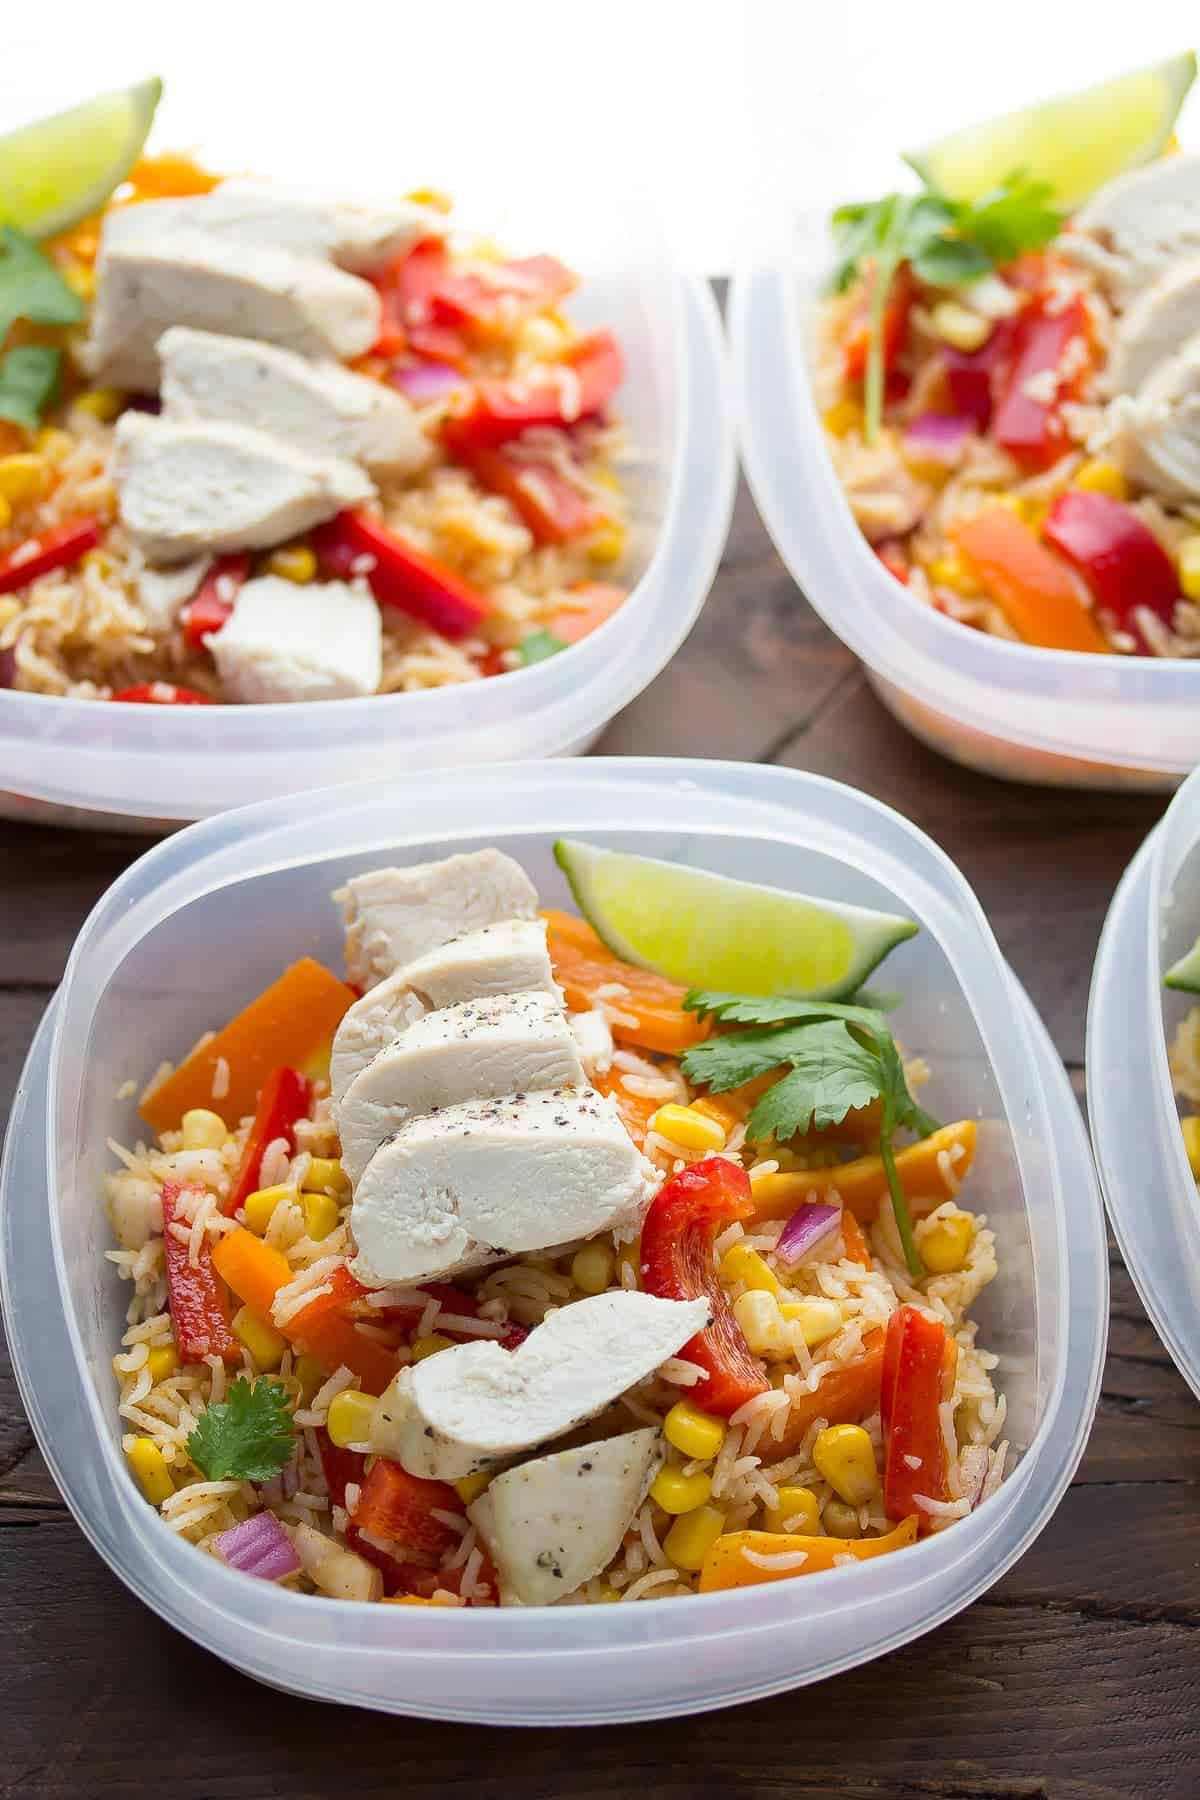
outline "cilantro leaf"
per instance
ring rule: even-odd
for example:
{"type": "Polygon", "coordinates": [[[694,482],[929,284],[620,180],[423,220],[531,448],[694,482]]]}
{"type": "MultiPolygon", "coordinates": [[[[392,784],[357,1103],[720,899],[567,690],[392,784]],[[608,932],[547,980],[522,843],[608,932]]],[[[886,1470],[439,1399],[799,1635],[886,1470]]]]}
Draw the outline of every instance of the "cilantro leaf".
{"type": "Polygon", "coordinates": [[[910,260],[914,271],[921,280],[936,286],[950,286],[971,282],[988,273],[993,262],[980,247],[965,237],[935,236],[917,247],[910,260]]]}
{"type": "Polygon", "coordinates": [[[0,340],[17,319],[46,324],[73,324],[81,322],[86,314],[84,305],[33,240],[10,226],[0,226],[0,340]]]}
{"type": "Polygon", "coordinates": [[[208,1479],[271,1480],[285,1466],[293,1454],[295,1439],[287,1392],[280,1381],[262,1377],[252,1384],[242,1375],[229,1386],[225,1400],[208,1406],[186,1442],[190,1458],[208,1479]]]}
{"type": "Polygon", "coordinates": [[[10,420],[32,431],[37,430],[42,412],[57,386],[61,356],[57,349],[35,345],[13,347],[0,361],[0,417],[10,420]]]}
{"type": "Polygon", "coordinates": [[[961,234],[972,241],[993,265],[1002,265],[1013,260],[1025,250],[1040,249],[1058,235],[1065,221],[1065,214],[1049,204],[1054,190],[1048,182],[1032,180],[1020,169],[1012,172],[999,187],[972,204],[963,204],[957,210],[956,225],[961,234]]]}
{"type": "Polygon", "coordinates": [[[789,1057],[792,1072],[771,1087],[758,1102],[748,1120],[747,1135],[755,1141],[773,1135],[777,1141],[841,1123],[851,1110],[869,1105],[882,1091],[883,1075],[877,1053],[852,1036],[844,1020],[831,1020],[809,1026],[795,1034],[797,1041],[789,1057]]]}
{"type": "Polygon", "coordinates": [[[721,991],[690,990],[685,996],[682,1006],[702,1019],[710,1016],[724,1022],[763,1025],[835,1018],[841,1018],[873,1028],[881,1023],[876,1011],[860,1002],[852,1003],[785,997],[756,997],[721,991]]]}

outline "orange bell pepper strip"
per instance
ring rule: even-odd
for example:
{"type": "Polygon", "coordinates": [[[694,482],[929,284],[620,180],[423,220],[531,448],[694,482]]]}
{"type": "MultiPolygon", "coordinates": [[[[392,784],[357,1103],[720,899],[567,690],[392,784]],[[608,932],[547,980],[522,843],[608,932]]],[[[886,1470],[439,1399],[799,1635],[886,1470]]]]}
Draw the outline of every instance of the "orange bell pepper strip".
{"type": "Polygon", "coordinates": [[[437,1512],[463,1515],[465,1508],[455,1489],[444,1482],[415,1477],[396,1462],[381,1456],[375,1460],[363,1484],[352,1517],[355,1528],[393,1541],[416,1553],[440,1556],[460,1541],[460,1533],[433,1514],[437,1512]]]}
{"type": "Polygon", "coordinates": [[[871,1267],[871,1254],[867,1239],[854,1213],[847,1208],[843,1208],[841,1228],[845,1258],[866,1268],[871,1267]]]}
{"type": "Polygon", "coordinates": [[[767,1583],[829,1570],[839,1565],[837,1559],[849,1556],[856,1561],[872,1559],[912,1545],[918,1536],[918,1519],[910,1515],[884,1537],[852,1539],[746,1530],[722,1535],[711,1545],[705,1557],[699,1584],[699,1592],[713,1592],[767,1583]],[[804,1562],[787,1566],[764,1567],[746,1557],[745,1552],[765,1556],[804,1555],[804,1562]]]}
{"type": "MultiPolygon", "coordinates": [[[[278,1329],[293,1344],[310,1354],[332,1373],[343,1364],[359,1376],[366,1393],[380,1395],[396,1372],[397,1357],[381,1342],[358,1331],[344,1308],[367,1292],[343,1266],[334,1273],[329,1294],[319,1295],[278,1329]]],[[[284,1256],[247,1229],[240,1228],[222,1237],[213,1249],[213,1265],[235,1295],[263,1319],[273,1325],[272,1306],[277,1291],[297,1278],[284,1256]]]]}
{"type": "Polygon", "coordinates": [[[863,1353],[857,1360],[832,1369],[813,1392],[799,1396],[789,1408],[787,1424],[780,1439],[771,1442],[772,1454],[781,1458],[795,1452],[816,1420],[823,1419],[829,1424],[860,1423],[880,1409],[884,1362],[885,1332],[877,1328],[863,1339],[863,1353]]]}
{"type": "Polygon", "coordinates": [[[1041,542],[1036,533],[1006,508],[992,506],[948,526],[948,534],[961,558],[1025,643],[1046,648],[1105,654],[1110,647],[1083,598],[1086,591],[1072,570],[1041,542]]]}
{"type": "Polygon", "coordinates": [[[568,591],[571,602],[550,618],[547,629],[564,643],[571,644],[581,641],[616,612],[628,597],[628,590],[614,584],[582,582],[568,591]]]}
{"type": "Polygon", "coordinates": [[[613,955],[589,925],[573,916],[550,910],[543,913],[549,926],[548,945],[554,973],[572,1010],[589,1010],[598,1002],[598,990],[617,983],[628,992],[611,1003],[616,1011],[637,1023],[611,1022],[616,1040],[669,1055],[677,1055],[708,1037],[710,1026],[682,1008],[687,989],[658,975],[625,962],[613,955]]]}
{"type": "MultiPolygon", "coordinates": [[[[781,1217],[812,1194],[818,1201],[835,1191],[860,1222],[868,1225],[876,1218],[889,1185],[881,1156],[861,1157],[834,1167],[766,1175],[754,1184],[755,1213],[758,1218],[781,1217]]],[[[964,1120],[943,1127],[896,1153],[894,1165],[912,1216],[921,1218],[954,1194],[973,1162],[977,1135],[976,1121],[964,1120]],[[941,1162],[941,1151],[952,1153],[956,1147],[963,1153],[952,1164],[952,1181],[947,1181],[941,1162]]]]}
{"type": "Polygon", "coordinates": [[[127,178],[133,190],[132,198],[137,200],[204,195],[213,190],[224,178],[206,171],[189,157],[181,154],[164,153],[155,156],[139,158],[127,178]]]}
{"type": "Polygon", "coordinates": [[[632,1093],[625,1089],[618,1070],[611,1069],[593,1076],[592,1085],[601,1093],[612,1098],[634,1143],[641,1147],[649,1127],[649,1122],[663,1102],[658,1099],[632,1093]]]}
{"type": "Polygon", "coordinates": [[[215,1034],[197,1046],[173,1072],[155,1086],[141,1103],[141,1116],[157,1133],[178,1128],[184,1111],[214,1106],[214,1078],[219,1060],[228,1068],[228,1086],[218,1105],[230,1124],[255,1112],[258,1094],[272,1071],[283,1063],[301,1070],[332,1037],[340,1021],[356,997],[353,991],[316,960],[306,956],[286,969],[283,975],[215,1034]]]}

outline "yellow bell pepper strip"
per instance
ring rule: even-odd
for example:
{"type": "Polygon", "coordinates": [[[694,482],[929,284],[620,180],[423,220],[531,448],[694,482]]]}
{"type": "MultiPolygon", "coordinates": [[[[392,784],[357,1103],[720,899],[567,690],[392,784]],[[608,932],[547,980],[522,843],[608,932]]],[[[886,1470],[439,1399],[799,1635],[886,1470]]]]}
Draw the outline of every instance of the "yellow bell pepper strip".
{"type": "Polygon", "coordinates": [[[855,1539],[775,1533],[749,1530],[723,1534],[710,1546],[701,1571],[699,1589],[702,1593],[752,1586],[828,1570],[838,1566],[838,1559],[849,1557],[857,1561],[873,1559],[912,1545],[917,1539],[918,1519],[909,1515],[886,1536],[855,1539]],[[746,1556],[747,1551],[753,1556],[777,1558],[803,1556],[805,1561],[764,1566],[746,1556]]]}
{"type": "Polygon", "coordinates": [[[290,966],[281,977],[217,1033],[197,1047],[167,1078],[155,1086],[141,1103],[141,1116],[156,1132],[177,1129],[185,1111],[211,1105],[217,1062],[227,1064],[229,1085],[221,1101],[223,1115],[234,1121],[255,1112],[257,1097],[270,1073],[283,1062],[299,1068],[331,1038],[346,1011],[356,998],[355,992],[314,959],[306,957],[290,966]]]}
{"type": "Polygon", "coordinates": [[[227,1363],[236,1365],[241,1363],[242,1346],[233,1333],[226,1298],[218,1280],[213,1251],[206,1237],[201,1243],[196,1263],[192,1263],[189,1245],[171,1230],[177,1219],[179,1203],[185,1190],[178,1183],[166,1182],[161,1191],[164,1228],[164,1257],[173,1334],[180,1358],[186,1363],[198,1363],[211,1354],[219,1355],[227,1363]]]}
{"type": "Polygon", "coordinates": [[[887,1328],[881,1386],[881,1414],[885,1451],[884,1502],[889,1516],[896,1517],[919,1511],[921,1533],[929,1531],[933,1519],[919,1507],[916,1496],[943,1502],[950,1499],[946,1445],[941,1425],[940,1406],[953,1398],[957,1364],[957,1345],[940,1322],[931,1320],[914,1306],[905,1304],[892,1314],[887,1328]]]}
{"type": "MultiPolygon", "coordinates": [[[[882,1158],[876,1155],[856,1159],[834,1167],[774,1174],[762,1177],[754,1185],[755,1213],[758,1218],[783,1217],[794,1206],[812,1195],[818,1200],[834,1190],[862,1224],[870,1224],[878,1216],[880,1205],[889,1188],[882,1158]]],[[[958,1184],[970,1168],[975,1151],[977,1132],[975,1120],[964,1120],[944,1126],[895,1154],[895,1165],[901,1188],[914,1217],[923,1217],[956,1192],[958,1184]],[[953,1184],[946,1180],[939,1157],[942,1150],[952,1154],[957,1146],[963,1152],[952,1164],[953,1184]]]]}
{"type": "MultiPolygon", "coordinates": [[[[317,1297],[277,1329],[295,1345],[321,1363],[330,1374],[343,1364],[360,1378],[364,1391],[378,1396],[396,1373],[396,1358],[386,1345],[357,1331],[346,1309],[368,1291],[342,1266],[331,1277],[331,1291],[317,1297]]],[[[273,1325],[272,1306],[277,1291],[294,1280],[296,1275],[282,1254],[242,1227],[220,1238],[211,1255],[216,1271],[245,1305],[273,1325]]]]}
{"type": "Polygon", "coordinates": [[[797,1451],[816,1419],[823,1419],[829,1424],[860,1423],[879,1410],[884,1363],[885,1333],[877,1328],[863,1339],[863,1352],[855,1361],[834,1367],[821,1381],[813,1392],[796,1396],[788,1410],[787,1422],[780,1440],[772,1440],[772,1454],[782,1458],[797,1451]]]}
{"type": "Polygon", "coordinates": [[[948,526],[948,534],[963,561],[1024,642],[1037,647],[1107,654],[1108,644],[1082,598],[1076,577],[1039,539],[1033,531],[1005,507],[992,506],[948,526]]]}
{"type": "Polygon", "coordinates": [[[597,1001],[598,990],[617,983],[627,991],[613,1006],[615,1010],[636,1023],[611,1022],[614,1038],[644,1049],[675,1055],[708,1037],[710,1026],[682,1008],[686,989],[650,971],[633,966],[613,956],[590,926],[573,916],[550,910],[543,913],[549,926],[548,945],[555,978],[564,990],[569,1008],[577,1011],[590,1010],[597,1001]]]}

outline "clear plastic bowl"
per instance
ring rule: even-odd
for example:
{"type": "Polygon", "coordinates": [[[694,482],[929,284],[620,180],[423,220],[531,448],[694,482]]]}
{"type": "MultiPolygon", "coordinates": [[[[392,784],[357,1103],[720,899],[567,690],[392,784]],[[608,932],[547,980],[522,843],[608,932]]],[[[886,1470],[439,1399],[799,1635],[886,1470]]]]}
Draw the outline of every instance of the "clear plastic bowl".
{"type": "Polygon", "coordinates": [[[1107,1270],[1102,1212],[1079,1110],[1044,1028],[1004,962],[971,890],[941,851],[899,816],[855,791],[813,776],[759,766],[631,758],[440,772],[397,805],[387,787],[366,784],[270,803],[207,821],[158,844],[111,887],[80,933],[57,1003],[30,1057],[12,1120],[1,1191],[0,1248],[15,1367],[38,1439],[77,1521],[118,1575],[165,1619],[242,1670],[288,1690],[399,1713],[513,1724],[596,1723],[695,1712],[815,1681],[897,1646],[950,1617],[991,1584],[1043,1527],[1076,1468],[1093,1416],[1106,1337],[1107,1270]],[[924,929],[889,962],[889,984],[905,989],[896,1024],[908,1048],[932,1061],[928,1104],[942,1116],[980,1115],[980,1150],[970,1189],[998,1234],[1002,1273],[980,1302],[981,1340],[997,1350],[1018,1463],[1004,1487],[971,1517],[901,1555],[767,1589],[616,1607],[435,1613],[352,1606],[290,1594],[240,1577],[176,1539],[142,1503],[121,1456],[111,1365],[126,1300],[103,1255],[109,1236],[97,1194],[109,1136],[128,1143],[139,1134],[134,1102],[115,1095],[274,977],[285,952],[340,958],[340,930],[328,893],[350,874],[385,859],[412,861],[495,843],[522,859],[549,904],[569,902],[550,844],[562,831],[759,881],[911,912],[924,929]]]}
{"type": "Polygon", "coordinates": [[[882,701],[915,736],[962,764],[990,774],[1037,784],[1168,791],[1200,762],[1200,668],[1191,662],[1059,652],[1010,643],[956,624],[922,603],[889,575],[858,530],[826,449],[809,368],[810,324],[832,264],[827,217],[842,194],[831,194],[828,207],[796,218],[782,198],[763,206],[730,297],[729,322],[745,467],[758,508],[787,567],[821,617],[859,658],[882,701]]]}
{"type": "Polygon", "coordinates": [[[635,189],[615,204],[612,189],[580,189],[577,214],[540,220],[514,207],[511,219],[482,222],[500,234],[508,223],[514,244],[553,248],[580,270],[584,281],[567,309],[584,328],[610,327],[622,342],[628,372],[618,401],[631,448],[621,473],[631,504],[630,596],[618,613],[588,638],[560,656],[499,678],[412,694],[331,702],[182,709],[114,705],[0,690],[0,815],[50,823],[156,829],[262,799],[359,778],[403,778],[415,768],[580,754],[667,663],[687,635],[707,595],[726,539],[733,502],[736,459],[722,331],[713,291],[702,278],[673,273],[652,205],[635,189]]]}
{"type": "Polygon", "coordinates": [[[1181,1373],[1200,1398],[1200,1200],[1184,1147],[1166,1046],[1181,1020],[1200,997],[1163,988],[1162,974],[1191,947],[1200,931],[1200,772],[1189,778],[1129,866],[1111,903],[1096,956],[1088,1011],[1086,1057],[1089,1116],[1100,1177],[1114,1232],[1142,1302],[1181,1373]]]}

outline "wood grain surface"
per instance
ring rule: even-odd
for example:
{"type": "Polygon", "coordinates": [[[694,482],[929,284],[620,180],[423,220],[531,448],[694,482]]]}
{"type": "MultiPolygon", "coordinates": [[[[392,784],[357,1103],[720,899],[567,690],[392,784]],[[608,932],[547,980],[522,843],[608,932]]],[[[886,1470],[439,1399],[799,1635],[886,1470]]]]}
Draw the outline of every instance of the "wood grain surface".
{"type": "MultiPolygon", "coordinates": [[[[64,1510],[25,1425],[8,1365],[0,1363],[0,1796],[151,1796],[176,1800],[314,1800],[333,1795],[475,1800],[608,1800],[645,1791],[666,1800],[827,1796],[847,1800],[1100,1800],[1200,1794],[1200,1412],[1158,1341],[1114,1252],[1111,1343],[1096,1428],[1076,1482],[1041,1538],[981,1602],[921,1641],[823,1686],[693,1720],[571,1733],[446,1727],[334,1710],[257,1687],[165,1627],[110,1576],[64,1510]]],[[[1095,938],[1122,868],[1162,809],[1156,800],[1038,791],[963,772],[910,739],[879,706],[850,656],[797,595],[742,490],[724,566],[706,611],[672,666],[611,726],[602,752],[761,759],[839,777],[898,807],[934,836],[964,869],[1070,1069],[1081,1099],[1084,1016],[1095,938]]],[[[6,1109],[31,1035],[87,909],[143,846],[137,839],[0,827],[0,1105],[6,1109]]]]}

